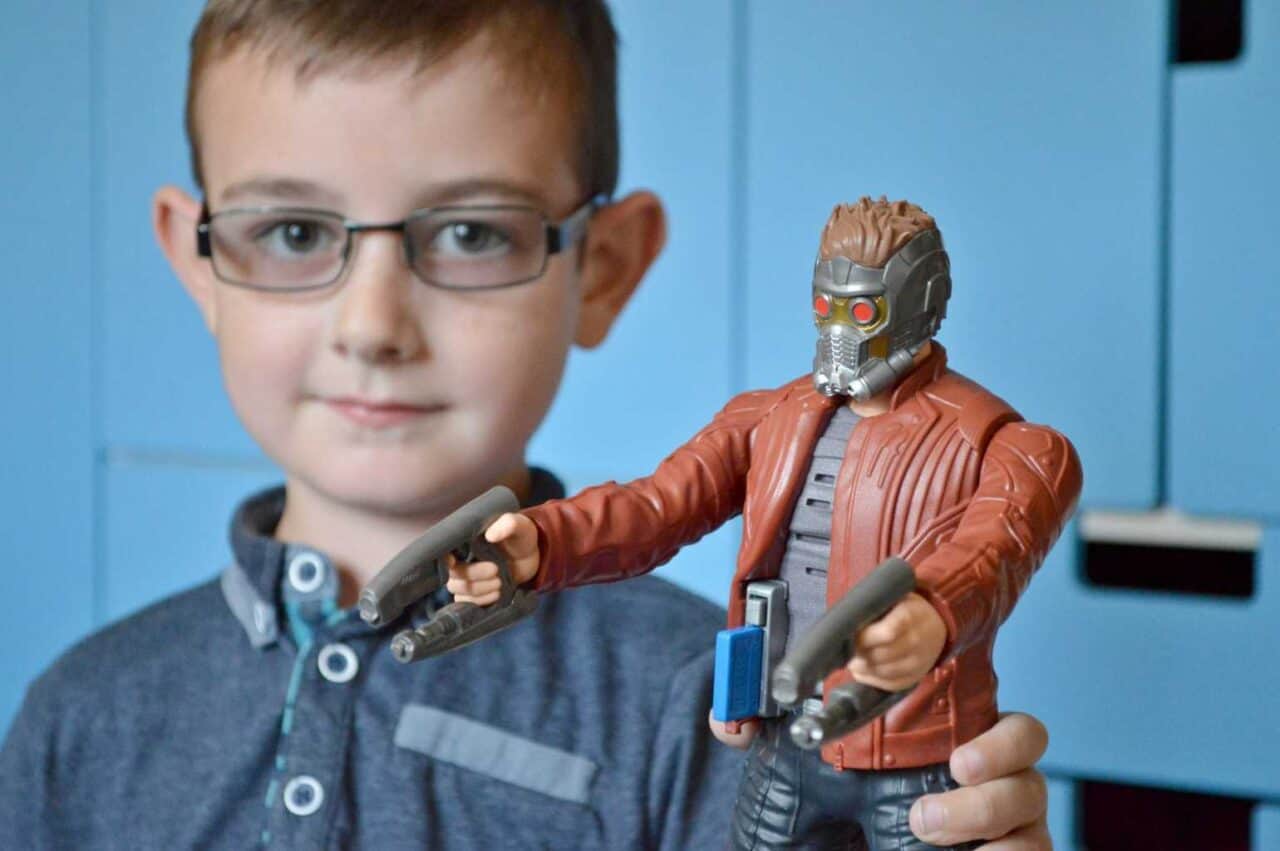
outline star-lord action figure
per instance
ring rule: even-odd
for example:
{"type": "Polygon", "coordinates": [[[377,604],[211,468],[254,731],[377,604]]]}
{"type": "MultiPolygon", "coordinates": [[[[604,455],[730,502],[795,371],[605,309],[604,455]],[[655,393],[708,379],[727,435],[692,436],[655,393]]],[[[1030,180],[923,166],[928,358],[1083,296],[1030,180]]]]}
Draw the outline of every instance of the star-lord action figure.
{"type": "MultiPolygon", "coordinates": [[[[794,640],[865,575],[889,556],[901,556],[915,569],[916,590],[856,637],[856,657],[825,680],[824,692],[852,679],[889,690],[918,686],[882,717],[815,753],[799,750],[786,733],[787,716],[764,720],[752,744],[734,816],[733,845],[740,848],[857,847],[859,832],[872,850],[928,848],[909,831],[907,810],[923,794],[955,787],[946,765],[952,750],[994,725],[997,713],[992,651],[995,635],[1074,509],[1083,478],[1077,457],[1069,441],[1051,428],[1026,423],[1005,401],[947,367],[946,352],[931,339],[939,328],[951,289],[949,262],[933,219],[913,203],[865,199],[835,208],[822,234],[810,292],[819,339],[812,373],[775,389],[745,393],[731,400],[704,429],[664,460],[653,474],[623,485],[612,482],[499,519],[486,534],[509,554],[515,579],[543,592],[642,575],[737,514],[743,517],[743,535],[729,601],[729,626],[742,625],[747,584],[773,578],[786,582],[787,640],[794,640]]],[[[492,563],[457,567],[449,586],[458,596],[488,603],[497,584],[492,563]]]]}

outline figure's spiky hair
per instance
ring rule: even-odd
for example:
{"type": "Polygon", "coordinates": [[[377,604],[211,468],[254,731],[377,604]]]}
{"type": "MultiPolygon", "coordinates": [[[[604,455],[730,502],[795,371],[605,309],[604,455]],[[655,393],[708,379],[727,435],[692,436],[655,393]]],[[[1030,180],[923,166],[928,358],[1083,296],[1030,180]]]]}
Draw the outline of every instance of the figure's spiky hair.
{"type": "Polygon", "coordinates": [[[852,205],[836,205],[823,230],[820,245],[820,258],[844,257],[866,267],[880,268],[916,234],[936,227],[934,219],[921,208],[904,200],[889,202],[884,195],[876,201],[865,195],[852,205]]]}

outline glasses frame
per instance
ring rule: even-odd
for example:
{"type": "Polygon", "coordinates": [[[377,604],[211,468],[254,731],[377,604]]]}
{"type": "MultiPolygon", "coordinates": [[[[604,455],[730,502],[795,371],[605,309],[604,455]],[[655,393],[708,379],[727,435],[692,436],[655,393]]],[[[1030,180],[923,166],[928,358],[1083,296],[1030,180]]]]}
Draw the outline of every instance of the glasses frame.
{"type": "Polygon", "coordinates": [[[416,278],[428,285],[451,291],[486,291],[518,286],[540,278],[545,272],[549,258],[575,244],[584,237],[591,217],[595,211],[609,203],[605,195],[594,195],[559,221],[551,221],[540,208],[523,204],[453,204],[416,209],[401,220],[392,222],[368,223],[352,221],[335,211],[317,208],[278,206],[236,207],[214,213],[210,211],[207,199],[202,200],[200,217],[196,225],[196,248],[198,257],[209,259],[215,278],[228,285],[262,292],[283,293],[309,292],[329,287],[343,279],[349,266],[355,243],[355,234],[371,232],[396,232],[400,234],[406,264],[416,278]],[[495,212],[505,210],[521,210],[535,213],[542,219],[545,233],[546,247],[540,268],[532,275],[509,282],[476,286],[447,284],[424,277],[416,267],[413,247],[408,235],[408,226],[415,221],[440,212],[459,211],[495,212]],[[243,282],[224,277],[213,257],[211,228],[214,220],[220,216],[233,213],[263,213],[268,212],[322,215],[340,222],[347,234],[341,264],[333,277],[321,283],[298,286],[273,286],[243,282]]]}

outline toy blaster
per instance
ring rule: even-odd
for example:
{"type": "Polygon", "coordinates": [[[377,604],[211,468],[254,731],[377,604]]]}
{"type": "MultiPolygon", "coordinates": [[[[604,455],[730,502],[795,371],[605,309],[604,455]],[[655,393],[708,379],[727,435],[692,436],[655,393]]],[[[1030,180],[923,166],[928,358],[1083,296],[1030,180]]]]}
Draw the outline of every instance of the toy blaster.
{"type": "MultiPolygon", "coordinates": [[[[844,666],[854,657],[855,635],[884,614],[915,588],[914,571],[905,560],[891,556],[879,565],[824,614],[775,668],[771,681],[772,695],[779,705],[795,708],[815,693],[816,688],[829,673],[844,666]]],[[[813,712],[806,712],[795,719],[790,726],[791,738],[799,748],[811,750],[847,735],[878,717],[914,690],[914,686],[897,692],[889,692],[868,685],[851,682],[832,689],[826,696],[825,705],[813,712]]]]}
{"type": "Polygon", "coordinates": [[[397,619],[406,609],[447,584],[449,554],[463,562],[491,561],[497,565],[502,585],[499,600],[490,607],[455,601],[441,608],[422,626],[402,631],[391,640],[391,652],[397,660],[407,663],[450,652],[506,628],[533,612],[538,604],[535,593],[515,586],[507,557],[500,547],[484,540],[485,529],[502,514],[520,509],[512,490],[497,485],[441,520],[394,557],[362,590],[358,602],[360,615],[369,625],[380,626],[397,619]]]}

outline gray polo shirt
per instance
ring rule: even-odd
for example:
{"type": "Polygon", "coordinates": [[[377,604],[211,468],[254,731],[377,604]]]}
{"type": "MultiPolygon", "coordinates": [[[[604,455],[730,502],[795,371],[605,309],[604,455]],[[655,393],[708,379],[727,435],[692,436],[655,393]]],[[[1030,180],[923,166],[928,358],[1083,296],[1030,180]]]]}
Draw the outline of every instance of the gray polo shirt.
{"type": "MultiPolygon", "coordinates": [[[[645,578],[543,596],[537,614],[514,628],[439,659],[403,666],[386,650],[390,634],[427,614],[421,607],[378,632],[335,604],[336,578],[326,554],[269,537],[283,509],[283,491],[276,488],[245,501],[234,516],[231,535],[235,564],[214,580],[158,603],[81,641],[31,685],[0,753],[0,848],[550,848],[702,848],[723,846],[740,772],[739,754],[714,742],[706,730],[714,633],[724,622],[722,610],[659,579],[645,578]]],[[[563,493],[554,476],[535,471],[537,500],[563,493]]]]}

